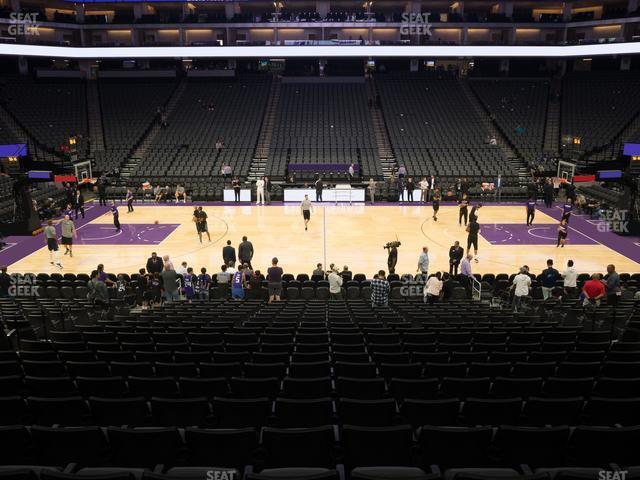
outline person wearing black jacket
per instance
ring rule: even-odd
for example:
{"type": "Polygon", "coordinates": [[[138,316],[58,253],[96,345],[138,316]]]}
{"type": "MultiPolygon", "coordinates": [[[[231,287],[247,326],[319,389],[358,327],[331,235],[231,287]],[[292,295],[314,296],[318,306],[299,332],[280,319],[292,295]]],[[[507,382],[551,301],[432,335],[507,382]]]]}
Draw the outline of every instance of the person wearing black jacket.
{"type": "Polygon", "coordinates": [[[74,204],[75,208],[75,218],[77,221],[78,217],[78,213],[79,211],[83,219],[85,218],[84,199],[83,195],[80,189],[77,189],[76,192],[75,200],[74,204]]]}
{"type": "Polygon", "coordinates": [[[323,182],[321,178],[318,178],[315,183],[316,197],[316,202],[321,202],[323,201],[322,196],[324,187],[323,182]]]}
{"type": "Polygon", "coordinates": [[[163,260],[159,257],[158,257],[156,252],[152,252],[151,257],[147,260],[146,267],[147,272],[151,275],[155,273],[161,273],[164,267],[163,260]]]}
{"type": "Polygon", "coordinates": [[[415,187],[415,186],[413,178],[409,177],[406,184],[407,196],[407,201],[412,202],[413,202],[413,194],[415,187]]]}
{"type": "Polygon", "coordinates": [[[106,181],[106,177],[102,176],[98,179],[97,184],[97,186],[99,198],[99,205],[102,206],[106,206],[107,204],[106,191],[107,183],[106,181]]]}
{"type": "Polygon", "coordinates": [[[554,192],[554,188],[552,182],[548,179],[547,179],[543,187],[543,191],[544,197],[545,207],[550,208],[553,206],[554,192]]]}
{"type": "Polygon", "coordinates": [[[227,243],[225,247],[223,247],[222,253],[224,264],[228,266],[235,267],[236,261],[236,252],[234,248],[231,244],[231,240],[227,240],[227,243]]]}
{"type": "Polygon", "coordinates": [[[464,255],[464,249],[460,246],[459,241],[455,241],[454,245],[450,247],[449,254],[449,262],[450,266],[449,273],[450,275],[454,276],[458,274],[458,268],[462,259],[464,255]]]}
{"type": "Polygon", "coordinates": [[[468,222],[468,208],[469,202],[467,194],[463,192],[461,198],[458,199],[459,213],[459,225],[462,225],[462,221],[464,218],[464,225],[466,226],[468,222]]]}
{"type": "Polygon", "coordinates": [[[251,262],[252,258],[254,254],[253,244],[249,241],[248,241],[246,236],[242,236],[242,241],[239,245],[238,250],[238,258],[242,264],[247,264],[252,271],[253,269],[251,262]]]}

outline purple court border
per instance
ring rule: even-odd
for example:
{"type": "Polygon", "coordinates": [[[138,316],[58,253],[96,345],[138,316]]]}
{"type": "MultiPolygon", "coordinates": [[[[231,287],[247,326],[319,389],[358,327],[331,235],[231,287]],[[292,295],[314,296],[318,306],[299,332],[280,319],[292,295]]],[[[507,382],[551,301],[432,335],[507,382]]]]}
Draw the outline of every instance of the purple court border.
{"type": "MultiPolygon", "coordinates": [[[[597,226],[589,222],[587,217],[573,214],[570,221],[570,228],[567,245],[571,245],[572,231],[574,235],[580,234],[591,239],[597,244],[607,247],[628,258],[640,264],[640,237],[621,236],[611,232],[604,232],[598,231],[597,226]]],[[[42,234],[33,237],[29,236],[11,236],[4,238],[8,246],[0,252],[0,265],[10,265],[32,254],[44,246],[44,240],[42,234]]],[[[252,202],[190,202],[177,204],[172,202],[161,204],[150,202],[137,202],[133,205],[137,207],[154,206],[243,206],[256,205],[252,202]]],[[[85,225],[93,221],[108,211],[109,208],[92,203],[87,205],[86,218],[77,220],[76,226],[79,230],[85,225]]],[[[383,206],[399,206],[403,207],[422,206],[430,206],[430,204],[389,202],[376,202],[373,206],[368,202],[354,202],[353,205],[361,205],[370,207],[383,206]]],[[[562,209],[558,206],[548,209],[539,205],[537,210],[559,221],[562,209]]],[[[488,206],[524,206],[524,202],[482,202],[488,206]]],[[[273,202],[262,207],[290,205],[298,205],[298,202],[273,202]]],[[[441,202],[442,206],[455,205],[455,202],[441,202]]],[[[336,205],[336,202],[320,202],[329,206],[336,205]]],[[[338,202],[339,205],[349,205],[349,202],[338,202]]],[[[126,224],[126,216],[121,217],[126,224]]],[[[525,214],[523,209],[523,223],[525,214]]]]}

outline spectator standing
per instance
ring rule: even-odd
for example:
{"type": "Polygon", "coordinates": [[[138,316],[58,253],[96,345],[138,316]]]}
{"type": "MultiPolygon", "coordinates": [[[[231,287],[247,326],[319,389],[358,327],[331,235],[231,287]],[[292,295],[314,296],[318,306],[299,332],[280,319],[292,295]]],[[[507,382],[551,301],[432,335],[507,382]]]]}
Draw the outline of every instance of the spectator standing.
{"type": "Polygon", "coordinates": [[[577,292],[577,277],[578,273],[574,267],[574,263],[572,259],[567,262],[567,267],[562,275],[563,279],[564,286],[564,290],[567,297],[571,299],[576,298],[577,292]]]}
{"type": "Polygon", "coordinates": [[[582,289],[583,306],[593,305],[594,306],[600,306],[600,301],[605,295],[605,287],[600,279],[600,275],[596,273],[591,275],[591,279],[585,282],[582,289]]]}
{"type": "Polygon", "coordinates": [[[323,269],[321,263],[318,263],[316,267],[317,268],[313,270],[312,275],[312,276],[317,277],[323,277],[324,279],[325,273],[323,269]]]}
{"type": "Polygon", "coordinates": [[[272,265],[268,268],[267,273],[269,303],[280,300],[281,293],[282,289],[282,282],[283,270],[278,264],[278,258],[274,257],[272,260],[272,265]]]}
{"type": "Polygon", "coordinates": [[[339,275],[336,269],[332,268],[328,276],[330,298],[334,300],[342,300],[342,291],[343,279],[341,275],[339,275]]]}
{"type": "Polygon", "coordinates": [[[426,178],[427,177],[423,177],[419,183],[419,187],[421,192],[421,196],[420,201],[425,204],[428,200],[429,194],[429,183],[426,178]]]}
{"type": "Polygon", "coordinates": [[[166,268],[168,266],[170,270],[175,270],[175,269],[169,255],[164,255],[163,257],[164,267],[162,268],[166,268]]]}
{"type": "Polygon", "coordinates": [[[430,200],[436,188],[436,181],[435,176],[432,175],[428,181],[428,189],[427,196],[430,200]]]}
{"type": "Polygon", "coordinates": [[[423,293],[425,303],[432,304],[439,299],[442,291],[443,282],[441,280],[441,273],[436,271],[436,274],[431,276],[427,281],[424,288],[423,293]]]}
{"type": "Polygon", "coordinates": [[[107,183],[106,176],[102,175],[97,181],[97,185],[99,200],[99,205],[102,206],[106,206],[107,204],[106,191],[107,183]]]}
{"type": "Polygon", "coordinates": [[[343,269],[340,273],[344,281],[348,281],[352,280],[353,275],[348,266],[344,264],[343,269]]]}
{"type": "Polygon", "coordinates": [[[521,267],[518,274],[514,277],[513,281],[514,297],[514,311],[517,312],[521,310],[522,302],[523,297],[528,296],[531,284],[531,279],[527,272],[527,267],[521,267]]]}
{"type": "Polygon", "coordinates": [[[149,274],[161,273],[163,269],[163,262],[161,258],[157,256],[157,252],[152,252],[151,257],[147,261],[146,265],[146,269],[149,274]]]}
{"type": "Polygon", "coordinates": [[[543,186],[543,192],[545,207],[550,209],[553,205],[554,193],[554,188],[552,183],[550,179],[546,179],[543,186]]]}
{"type": "Polygon", "coordinates": [[[207,272],[206,268],[202,266],[201,272],[198,276],[197,281],[197,293],[199,298],[205,300],[209,299],[209,293],[211,282],[211,276],[207,272]]]}
{"type": "Polygon", "coordinates": [[[428,250],[429,250],[427,246],[423,246],[422,251],[419,256],[417,268],[417,271],[421,274],[424,279],[428,279],[429,259],[428,250]]]}
{"type": "MultiPolygon", "coordinates": [[[[606,290],[607,305],[608,305],[614,308],[618,305],[619,300],[622,293],[621,285],[620,281],[620,277],[612,263],[607,266],[607,271],[608,275],[605,282],[606,290]]],[[[615,316],[615,309],[614,314],[615,316]]]]}
{"type": "Polygon", "coordinates": [[[256,181],[256,205],[264,205],[264,186],[265,182],[263,176],[256,181]]]}
{"type": "Polygon", "coordinates": [[[7,267],[3,265],[0,269],[0,298],[7,298],[11,295],[9,291],[11,287],[12,281],[11,276],[7,272],[7,267]]]}
{"type": "Polygon", "coordinates": [[[243,269],[243,265],[239,265],[237,271],[233,274],[231,282],[231,295],[233,299],[244,299],[245,297],[246,278],[243,269]]]}
{"type": "Polygon", "coordinates": [[[164,291],[165,301],[178,301],[180,296],[179,295],[179,287],[178,276],[176,272],[173,268],[172,264],[165,264],[165,268],[160,275],[160,277],[162,284],[162,288],[164,291]]]}
{"type": "Polygon", "coordinates": [[[386,278],[385,270],[380,270],[371,282],[371,299],[372,307],[374,308],[388,305],[388,301],[390,289],[390,285],[386,278]]]}
{"type": "Polygon", "coordinates": [[[541,276],[541,280],[543,299],[546,300],[552,295],[552,292],[556,285],[556,282],[561,279],[559,272],[553,266],[553,260],[548,258],[547,263],[547,268],[543,271],[541,276]]]}
{"type": "Polygon", "coordinates": [[[500,174],[499,173],[494,183],[494,193],[495,201],[499,203],[501,201],[501,197],[503,182],[500,174]]]}
{"type": "Polygon", "coordinates": [[[468,253],[461,263],[461,281],[463,285],[467,291],[467,296],[471,297],[474,278],[472,271],[471,262],[473,259],[473,255],[468,253]]]}
{"type": "Polygon", "coordinates": [[[238,177],[235,177],[232,181],[232,187],[234,191],[234,201],[236,202],[240,202],[241,190],[241,183],[238,177]]]}
{"type": "Polygon", "coordinates": [[[407,194],[407,201],[412,202],[413,202],[413,193],[415,188],[415,184],[413,179],[414,178],[410,177],[407,180],[406,186],[407,194]]]}
{"type": "Polygon", "coordinates": [[[180,266],[176,269],[176,273],[181,276],[184,277],[186,274],[188,270],[187,262],[185,261],[183,261],[180,266]]]}
{"type": "Polygon", "coordinates": [[[222,250],[222,254],[223,260],[225,265],[235,266],[236,260],[236,252],[235,248],[231,244],[231,240],[227,240],[226,245],[222,250]]]}
{"type": "Polygon", "coordinates": [[[265,176],[264,179],[264,185],[265,199],[267,204],[270,204],[271,202],[272,183],[269,179],[269,178],[265,176]]]}
{"type": "Polygon", "coordinates": [[[462,259],[464,255],[464,249],[460,246],[459,241],[455,241],[453,246],[450,247],[449,254],[449,266],[450,264],[449,274],[455,276],[458,274],[458,268],[462,259]]]}
{"type": "Polygon", "coordinates": [[[252,243],[248,241],[246,236],[242,236],[242,241],[239,245],[238,250],[238,257],[241,263],[246,263],[252,269],[251,261],[254,254],[254,249],[252,243]]]}
{"type": "Polygon", "coordinates": [[[376,187],[376,183],[373,178],[370,178],[368,183],[367,190],[368,188],[371,204],[375,204],[376,187]]]}
{"type": "Polygon", "coordinates": [[[109,293],[107,288],[105,284],[99,277],[99,272],[94,270],[91,274],[90,280],[87,284],[88,293],[87,294],[87,298],[95,304],[104,306],[109,304],[109,293]]]}
{"type": "Polygon", "coordinates": [[[323,197],[323,190],[324,186],[322,178],[320,177],[315,181],[316,199],[317,202],[322,202],[323,200],[322,195],[323,197]]]}

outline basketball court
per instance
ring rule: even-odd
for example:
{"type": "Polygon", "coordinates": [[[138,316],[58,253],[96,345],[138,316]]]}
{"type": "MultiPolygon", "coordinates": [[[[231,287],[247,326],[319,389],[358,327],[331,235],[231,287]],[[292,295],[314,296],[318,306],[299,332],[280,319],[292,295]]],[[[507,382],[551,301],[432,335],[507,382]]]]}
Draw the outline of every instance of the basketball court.
{"type": "MultiPolygon", "coordinates": [[[[305,231],[299,205],[202,204],[207,213],[211,242],[199,243],[192,217],[193,205],[136,205],[133,213],[127,213],[125,204],[119,207],[122,232],[116,232],[107,208],[92,204],[87,210],[87,218],[76,222],[79,237],[74,241],[73,258],[61,255],[64,273],[86,273],[102,262],[109,273],[133,272],[144,266],[152,251],[170,256],[176,266],[184,260],[198,271],[203,265],[212,273],[218,272],[222,262],[221,249],[229,239],[236,248],[244,234],[254,244],[254,268],[266,270],[275,255],[287,273],[311,272],[317,263],[347,265],[351,271],[369,276],[386,265],[387,252],[382,245],[397,238],[402,242],[396,273],[415,273],[422,246],[429,246],[430,271],[448,270],[448,250],[456,239],[466,248],[465,226],[458,226],[458,208],[454,205],[442,205],[437,222],[432,220],[432,206],[387,204],[372,205],[354,204],[314,204],[309,230],[305,231]]],[[[561,213],[560,207],[538,209],[532,228],[525,226],[525,205],[488,204],[479,210],[480,235],[478,263],[473,264],[474,273],[515,273],[520,265],[528,264],[533,273],[543,269],[549,257],[562,269],[568,259],[573,259],[579,272],[604,271],[608,263],[614,263],[620,272],[640,272],[640,243],[636,237],[623,237],[604,230],[598,221],[585,216],[572,214],[567,247],[556,248],[557,226],[561,213]]],[[[7,237],[7,246],[0,254],[0,261],[15,272],[49,273],[60,270],[51,265],[43,236],[33,237],[7,237]]]]}

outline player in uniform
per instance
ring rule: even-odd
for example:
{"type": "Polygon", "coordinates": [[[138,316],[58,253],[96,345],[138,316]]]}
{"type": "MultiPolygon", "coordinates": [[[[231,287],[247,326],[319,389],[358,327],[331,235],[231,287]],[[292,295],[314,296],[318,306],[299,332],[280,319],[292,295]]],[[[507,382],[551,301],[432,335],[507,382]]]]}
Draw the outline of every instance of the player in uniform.
{"type": "Polygon", "coordinates": [[[441,199],[442,197],[439,189],[438,188],[434,191],[432,199],[433,216],[433,220],[437,222],[437,216],[440,206],[441,199]]]}
{"type": "Polygon", "coordinates": [[[110,210],[113,216],[113,221],[117,232],[121,232],[121,225],[119,219],[119,213],[115,201],[113,201],[110,210]]]}
{"type": "Polygon", "coordinates": [[[573,209],[573,204],[572,204],[570,199],[567,199],[563,206],[563,212],[561,220],[565,220],[568,225],[569,220],[571,216],[571,213],[573,209]]]}
{"type": "Polygon", "coordinates": [[[467,193],[462,193],[461,197],[458,199],[459,213],[459,225],[462,226],[462,220],[464,217],[464,224],[466,227],[468,220],[468,208],[469,202],[467,193]]]}
{"type": "Polygon", "coordinates": [[[563,218],[560,223],[558,227],[558,234],[557,245],[555,246],[563,248],[565,245],[568,232],[568,224],[567,220],[563,218]]]}
{"type": "Polygon", "coordinates": [[[202,234],[206,232],[209,242],[211,242],[210,234],[208,230],[207,215],[202,206],[198,206],[194,211],[193,216],[193,220],[196,225],[196,230],[201,244],[202,242],[202,234]]]}
{"type": "Polygon", "coordinates": [[[301,203],[301,211],[303,216],[305,228],[306,231],[308,228],[308,223],[310,220],[312,208],[311,202],[308,197],[308,195],[305,195],[305,196],[301,203]]]}
{"type": "Polygon", "coordinates": [[[60,262],[59,255],[59,251],[57,235],[55,228],[53,225],[53,221],[50,218],[47,222],[47,226],[43,230],[46,242],[47,247],[49,251],[51,265],[55,265],[62,269],[63,267],[60,262]]]}
{"type": "Polygon", "coordinates": [[[126,197],[125,197],[127,205],[128,211],[127,213],[130,213],[134,211],[132,204],[133,204],[134,196],[133,191],[129,188],[128,188],[126,193],[126,197]]]}
{"type": "Polygon", "coordinates": [[[534,198],[529,198],[526,205],[526,212],[527,216],[526,223],[527,226],[531,226],[535,216],[536,206],[536,202],[534,198]]]}

